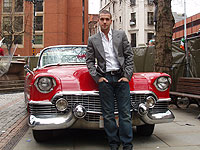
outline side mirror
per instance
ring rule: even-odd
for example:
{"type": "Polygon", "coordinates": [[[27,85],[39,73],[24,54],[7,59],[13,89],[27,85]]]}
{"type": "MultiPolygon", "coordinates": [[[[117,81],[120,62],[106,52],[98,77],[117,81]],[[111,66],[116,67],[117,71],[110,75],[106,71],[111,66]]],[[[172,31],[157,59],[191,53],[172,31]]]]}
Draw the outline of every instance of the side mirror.
{"type": "Polygon", "coordinates": [[[33,71],[31,71],[28,65],[24,65],[24,68],[25,70],[33,75],[34,75],[33,71]]]}

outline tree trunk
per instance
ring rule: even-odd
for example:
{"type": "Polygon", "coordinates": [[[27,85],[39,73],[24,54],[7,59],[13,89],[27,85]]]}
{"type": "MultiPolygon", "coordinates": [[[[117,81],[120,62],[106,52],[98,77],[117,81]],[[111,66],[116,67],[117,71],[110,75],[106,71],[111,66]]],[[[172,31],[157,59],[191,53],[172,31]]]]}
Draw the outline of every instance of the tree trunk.
{"type": "Polygon", "coordinates": [[[155,43],[156,41],[155,48],[155,71],[158,72],[164,72],[170,74],[171,74],[172,58],[172,38],[173,32],[174,20],[171,9],[171,0],[157,0],[158,2],[157,19],[156,30],[155,43]]]}

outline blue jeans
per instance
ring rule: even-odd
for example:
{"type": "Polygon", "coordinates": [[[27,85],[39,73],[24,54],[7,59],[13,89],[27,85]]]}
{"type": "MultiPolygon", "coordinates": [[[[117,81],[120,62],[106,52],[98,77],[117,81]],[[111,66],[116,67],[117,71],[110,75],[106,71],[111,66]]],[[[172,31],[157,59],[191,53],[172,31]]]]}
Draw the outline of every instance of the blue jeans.
{"type": "Polygon", "coordinates": [[[106,74],[105,77],[109,82],[101,82],[98,84],[101,103],[103,116],[104,120],[104,127],[106,134],[107,134],[110,147],[119,147],[120,143],[122,143],[124,149],[131,149],[132,147],[132,141],[133,137],[132,132],[132,121],[130,109],[130,90],[129,83],[127,82],[121,81],[123,82],[118,82],[118,80],[122,77],[119,75],[115,75],[113,76],[109,74],[106,74]],[[115,120],[114,109],[114,97],[116,97],[118,110],[119,114],[118,113],[119,119],[119,128],[117,125],[115,120]]]}

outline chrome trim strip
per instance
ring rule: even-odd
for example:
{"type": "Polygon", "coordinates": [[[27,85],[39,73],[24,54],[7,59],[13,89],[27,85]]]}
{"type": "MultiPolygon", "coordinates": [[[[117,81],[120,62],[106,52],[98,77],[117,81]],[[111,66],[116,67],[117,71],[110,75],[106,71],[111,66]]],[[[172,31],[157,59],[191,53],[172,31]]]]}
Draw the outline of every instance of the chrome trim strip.
{"type": "MultiPolygon", "coordinates": [[[[94,114],[98,114],[102,115],[102,112],[89,111],[86,112],[89,113],[94,114]]],[[[118,115],[118,112],[114,112],[115,115],[118,115]]],[[[133,112],[133,109],[129,110],[132,112],[133,112]]]]}
{"type": "Polygon", "coordinates": [[[52,102],[48,101],[34,101],[32,100],[28,102],[28,104],[39,105],[53,105],[52,102]]]}
{"type": "Polygon", "coordinates": [[[164,99],[160,99],[156,100],[159,102],[163,102],[166,101],[164,102],[169,101],[167,102],[171,101],[171,98],[162,98],[164,99]]]}
{"type": "MultiPolygon", "coordinates": [[[[57,96],[70,95],[99,95],[99,91],[61,91],[63,92],[59,92],[54,95],[51,100],[51,103],[57,96]]],[[[130,94],[151,94],[156,97],[157,102],[167,101],[171,101],[171,98],[164,98],[158,99],[158,98],[154,92],[146,90],[142,91],[130,91],[130,94]]]]}

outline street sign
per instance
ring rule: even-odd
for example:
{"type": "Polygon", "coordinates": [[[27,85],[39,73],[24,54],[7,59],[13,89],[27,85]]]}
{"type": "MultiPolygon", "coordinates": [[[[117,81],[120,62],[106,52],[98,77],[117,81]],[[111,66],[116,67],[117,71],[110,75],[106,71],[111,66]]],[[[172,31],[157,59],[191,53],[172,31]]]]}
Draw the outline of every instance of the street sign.
{"type": "Polygon", "coordinates": [[[35,56],[35,48],[32,48],[32,55],[35,56]]]}

